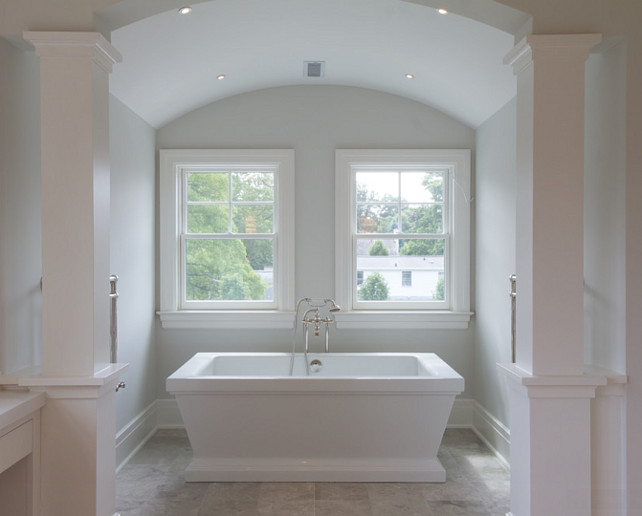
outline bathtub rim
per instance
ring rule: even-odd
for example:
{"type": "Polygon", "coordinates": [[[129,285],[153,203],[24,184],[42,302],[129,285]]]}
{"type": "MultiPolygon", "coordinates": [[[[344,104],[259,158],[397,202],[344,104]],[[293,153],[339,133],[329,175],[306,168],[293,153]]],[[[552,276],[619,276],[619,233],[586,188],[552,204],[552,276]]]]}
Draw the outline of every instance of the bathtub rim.
{"type": "MultiPolygon", "coordinates": [[[[281,352],[197,352],[166,379],[166,388],[169,394],[180,395],[219,392],[231,392],[263,394],[277,392],[302,394],[308,392],[317,393],[328,392],[337,393],[376,392],[382,394],[388,392],[392,395],[416,393],[420,395],[439,394],[461,394],[465,388],[465,379],[435,353],[396,352],[374,353],[308,353],[309,358],[344,356],[377,356],[382,357],[409,356],[428,361],[430,367],[440,376],[361,376],[355,377],[337,376],[333,377],[307,376],[242,376],[230,375],[220,376],[199,374],[204,364],[218,356],[241,356],[245,357],[278,356],[289,358],[292,354],[281,352]]],[[[296,357],[301,357],[302,353],[297,353],[296,357]]]]}

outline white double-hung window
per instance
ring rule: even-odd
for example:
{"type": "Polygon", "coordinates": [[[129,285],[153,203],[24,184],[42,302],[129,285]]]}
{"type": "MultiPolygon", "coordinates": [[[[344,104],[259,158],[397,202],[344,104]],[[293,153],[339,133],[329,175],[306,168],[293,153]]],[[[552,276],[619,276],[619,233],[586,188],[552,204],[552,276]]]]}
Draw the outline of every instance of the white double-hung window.
{"type": "Polygon", "coordinates": [[[467,326],[470,316],[470,150],[337,150],[336,155],[336,282],[337,300],[346,310],[338,319],[339,327],[370,327],[461,328],[467,326]]]}
{"type": "Polygon", "coordinates": [[[282,313],[293,309],[294,245],[294,152],[290,150],[160,150],[161,292],[161,318],[164,327],[252,327],[254,320],[256,327],[288,327],[288,316],[282,313]]]}

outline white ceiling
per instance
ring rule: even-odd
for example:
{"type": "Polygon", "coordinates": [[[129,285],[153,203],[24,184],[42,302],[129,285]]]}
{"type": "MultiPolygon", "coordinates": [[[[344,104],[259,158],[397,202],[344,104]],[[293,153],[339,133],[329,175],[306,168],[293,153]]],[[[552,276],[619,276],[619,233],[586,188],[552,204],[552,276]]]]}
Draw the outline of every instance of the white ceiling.
{"type": "Polygon", "coordinates": [[[143,19],[113,31],[111,41],[123,56],[123,62],[115,66],[110,81],[110,91],[154,127],[160,127],[182,115],[219,99],[245,92],[284,85],[327,84],[363,87],[399,95],[425,103],[475,128],[487,119],[515,95],[515,81],[511,69],[501,61],[515,43],[512,35],[456,14],[440,15],[432,8],[399,0],[216,0],[195,4],[190,15],[179,15],[175,9],[143,19]],[[303,76],[304,61],[325,60],[325,78],[307,78],[303,76]],[[415,74],[414,80],[405,79],[405,73],[415,74]],[[215,79],[220,74],[225,74],[225,80],[215,79]]]}

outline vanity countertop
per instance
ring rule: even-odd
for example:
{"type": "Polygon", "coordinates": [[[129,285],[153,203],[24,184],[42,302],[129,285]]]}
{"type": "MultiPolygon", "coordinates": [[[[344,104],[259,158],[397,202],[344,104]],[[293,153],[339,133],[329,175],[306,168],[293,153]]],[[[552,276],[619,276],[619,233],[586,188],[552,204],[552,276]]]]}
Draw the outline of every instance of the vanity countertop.
{"type": "Polygon", "coordinates": [[[8,426],[42,407],[45,403],[46,397],[44,392],[36,392],[0,390],[0,431],[8,426]]]}

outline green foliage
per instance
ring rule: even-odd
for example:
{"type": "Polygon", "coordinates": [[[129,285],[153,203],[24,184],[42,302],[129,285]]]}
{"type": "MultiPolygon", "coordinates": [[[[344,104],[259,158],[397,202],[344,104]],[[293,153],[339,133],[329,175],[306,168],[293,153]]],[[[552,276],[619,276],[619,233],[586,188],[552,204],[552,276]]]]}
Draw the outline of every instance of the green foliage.
{"type": "Polygon", "coordinates": [[[188,187],[187,198],[189,202],[227,202],[229,189],[228,187],[229,175],[226,173],[188,173],[188,187]]]}
{"type": "Polygon", "coordinates": [[[187,215],[187,228],[189,233],[228,233],[229,219],[227,205],[189,205],[187,215]]]}
{"type": "Polygon", "coordinates": [[[387,300],[389,289],[387,283],[383,277],[379,272],[373,272],[367,276],[367,277],[360,287],[359,286],[358,295],[360,300],[387,300]]]}
{"type": "Polygon", "coordinates": [[[441,233],[443,228],[443,210],[442,205],[422,205],[403,208],[402,217],[402,231],[405,233],[441,233]]]}
{"type": "Polygon", "coordinates": [[[199,239],[197,240],[188,240],[187,245],[186,287],[188,300],[228,300],[263,299],[265,288],[260,276],[252,268],[247,260],[245,247],[239,239],[227,239],[219,240],[199,239]]]}
{"type": "MultiPolygon", "coordinates": [[[[274,233],[274,174],[260,172],[218,173],[189,173],[187,180],[187,197],[189,203],[209,203],[205,204],[187,204],[187,228],[189,234],[234,234],[274,233]],[[245,204],[233,204],[241,201],[245,204]]],[[[249,239],[212,239],[188,239],[186,246],[186,294],[188,300],[260,300],[264,298],[266,286],[255,271],[273,266],[273,238],[249,239]]]]}
{"type": "Polygon", "coordinates": [[[246,249],[246,257],[253,270],[262,270],[268,267],[273,267],[273,241],[270,239],[246,239],[242,241],[246,249]]]}
{"type": "Polygon", "coordinates": [[[234,173],[231,178],[232,182],[232,201],[238,201],[252,202],[263,201],[274,201],[274,174],[270,172],[246,172],[244,173],[234,173]]]}
{"type": "Polygon", "coordinates": [[[445,298],[445,279],[443,275],[440,275],[436,286],[434,292],[433,290],[432,296],[433,300],[438,300],[443,301],[445,298]]]}
{"type": "Polygon", "coordinates": [[[442,256],[444,253],[444,239],[418,240],[407,239],[400,241],[400,254],[408,256],[442,256]]]}
{"type": "Polygon", "coordinates": [[[372,245],[369,250],[369,255],[372,256],[385,256],[389,255],[388,249],[385,246],[381,240],[376,240],[372,245]]]}

